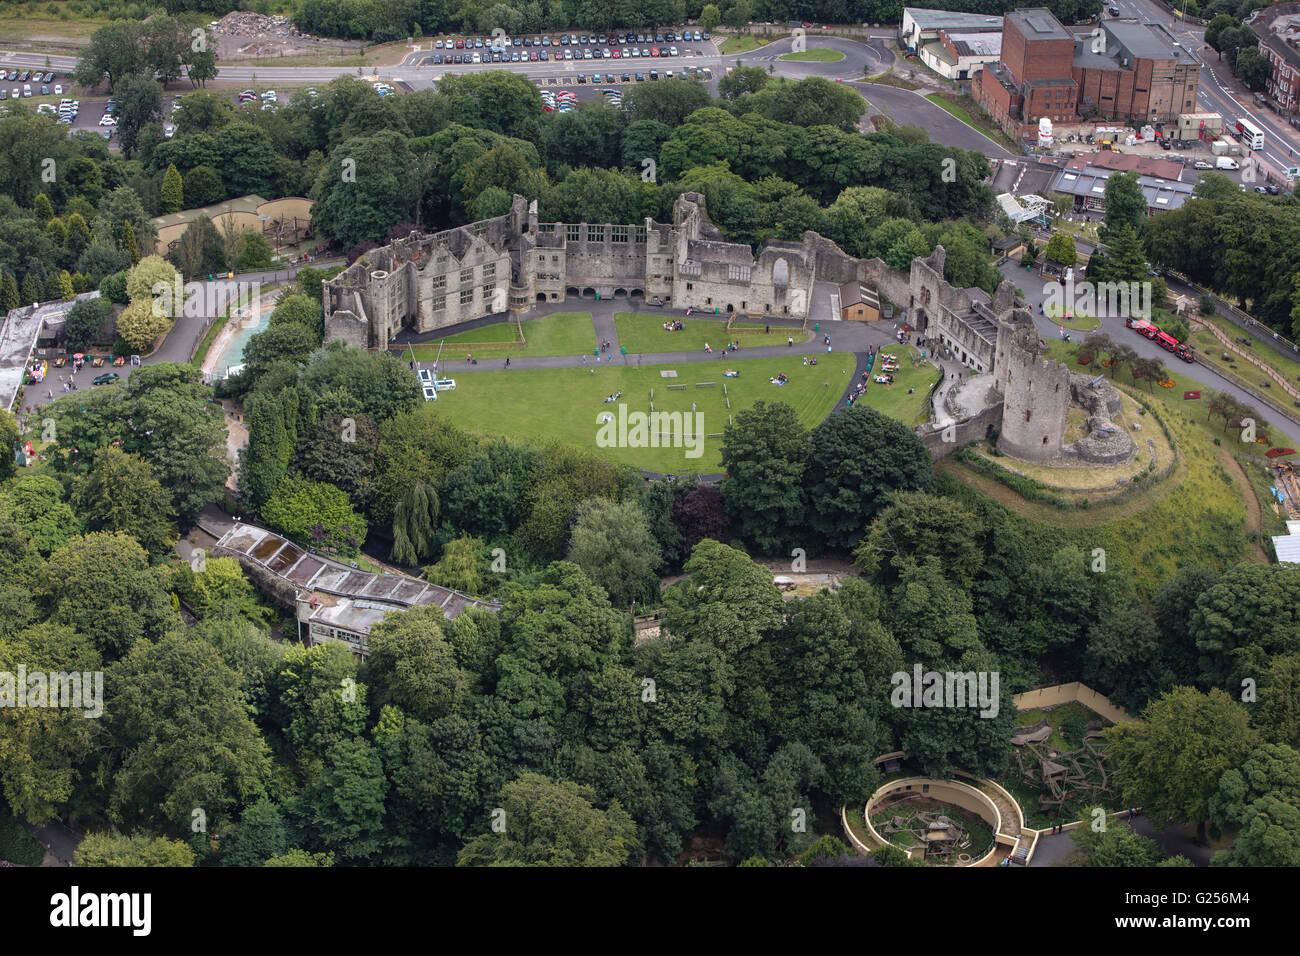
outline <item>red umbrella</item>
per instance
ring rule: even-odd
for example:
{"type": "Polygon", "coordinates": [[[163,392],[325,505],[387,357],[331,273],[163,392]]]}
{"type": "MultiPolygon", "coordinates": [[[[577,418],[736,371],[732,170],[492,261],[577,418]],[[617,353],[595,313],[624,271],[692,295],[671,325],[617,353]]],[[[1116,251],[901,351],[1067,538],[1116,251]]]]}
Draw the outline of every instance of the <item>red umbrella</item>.
{"type": "Polygon", "coordinates": [[[83,353],[76,353],[71,357],[75,360],[79,360],[85,357],[83,353]]]}

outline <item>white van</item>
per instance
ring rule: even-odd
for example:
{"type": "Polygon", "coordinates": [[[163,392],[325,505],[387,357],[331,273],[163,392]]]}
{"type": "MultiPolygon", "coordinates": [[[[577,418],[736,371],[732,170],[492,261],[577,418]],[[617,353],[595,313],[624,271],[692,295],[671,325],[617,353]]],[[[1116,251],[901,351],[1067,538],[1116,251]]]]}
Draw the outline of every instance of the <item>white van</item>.
{"type": "Polygon", "coordinates": [[[1236,160],[1226,156],[1219,156],[1216,160],[1216,169],[1223,170],[1237,170],[1241,167],[1236,160]]]}

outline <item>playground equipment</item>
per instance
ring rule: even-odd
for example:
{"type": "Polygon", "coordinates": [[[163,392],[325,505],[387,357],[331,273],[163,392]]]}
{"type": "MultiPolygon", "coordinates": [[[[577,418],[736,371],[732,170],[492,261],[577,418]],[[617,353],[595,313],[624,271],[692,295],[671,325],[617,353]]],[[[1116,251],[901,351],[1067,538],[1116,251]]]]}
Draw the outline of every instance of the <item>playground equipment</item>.
{"type": "MultiPolygon", "coordinates": [[[[877,831],[891,840],[894,835],[903,834],[910,842],[908,850],[923,849],[926,861],[944,864],[969,863],[972,841],[968,830],[945,813],[918,809],[901,814],[895,814],[885,820],[875,823],[877,831]]],[[[918,794],[907,794],[894,805],[899,807],[911,799],[919,798],[918,794]]]]}

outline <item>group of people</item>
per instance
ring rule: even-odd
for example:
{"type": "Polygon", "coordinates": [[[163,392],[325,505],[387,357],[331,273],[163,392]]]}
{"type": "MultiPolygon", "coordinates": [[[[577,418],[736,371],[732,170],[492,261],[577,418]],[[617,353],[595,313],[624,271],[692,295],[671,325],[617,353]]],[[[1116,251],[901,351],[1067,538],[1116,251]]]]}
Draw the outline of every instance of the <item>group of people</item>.
{"type": "Polygon", "coordinates": [[[663,323],[663,329],[666,331],[675,331],[684,330],[684,323],[680,320],[671,320],[673,321],[663,323]]]}
{"type": "Polygon", "coordinates": [[[609,350],[612,344],[607,340],[602,340],[600,344],[600,351],[604,352],[609,350]]]}
{"type": "Polygon", "coordinates": [[[769,383],[776,385],[784,385],[787,381],[787,377],[784,373],[780,373],[774,378],[769,378],[769,383]]]}
{"type": "Polygon", "coordinates": [[[803,366],[816,366],[818,363],[818,359],[814,358],[809,359],[806,355],[803,359],[803,366]]]}
{"type": "Polygon", "coordinates": [[[607,397],[604,401],[604,403],[610,403],[618,401],[621,397],[621,389],[615,393],[607,397]]]}

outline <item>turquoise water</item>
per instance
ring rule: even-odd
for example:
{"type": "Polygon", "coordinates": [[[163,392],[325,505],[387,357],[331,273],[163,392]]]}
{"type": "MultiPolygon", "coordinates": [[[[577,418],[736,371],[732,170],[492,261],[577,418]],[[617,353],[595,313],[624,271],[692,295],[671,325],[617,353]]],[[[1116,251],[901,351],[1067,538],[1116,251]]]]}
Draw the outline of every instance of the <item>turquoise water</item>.
{"type": "Polygon", "coordinates": [[[212,367],[214,379],[223,377],[229,367],[242,363],[244,349],[252,336],[264,330],[268,326],[271,309],[269,307],[261,310],[254,320],[231,337],[218,355],[215,363],[212,367]]]}

